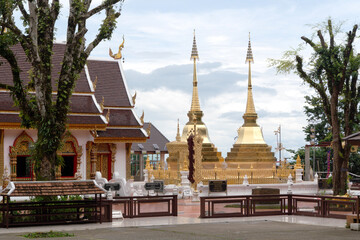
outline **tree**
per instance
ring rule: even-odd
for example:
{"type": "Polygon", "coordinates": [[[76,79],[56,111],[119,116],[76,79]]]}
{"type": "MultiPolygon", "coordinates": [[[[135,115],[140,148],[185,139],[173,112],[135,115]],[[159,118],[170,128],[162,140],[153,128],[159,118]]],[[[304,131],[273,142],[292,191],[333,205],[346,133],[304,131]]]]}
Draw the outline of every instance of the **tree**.
{"type": "Polygon", "coordinates": [[[282,60],[271,60],[270,64],[277,67],[278,72],[283,73],[287,73],[293,70],[307,84],[315,90],[320,100],[327,121],[331,128],[333,155],[333,191],[335,195],[346,193],[346,185],[348,164],[350,153],[350,146],[347,144],[343,147],[341,139],[343,135],[347,136],[353,132],[358,121],[357,117],[358,113],[358,105],[360,94],[360,90],[357,85],[358,75],[358,71],[360,64],[360,56],[354,53],[353,45],[358,26],[354,25],[352,30],[347,32],[345,42],[341,44],[337,44],[335,40],[335,36],[337,32],[337,28],[333,26],[330,18],[325,25],[325,29],[317,30],[318,43],[304,36],[300,38],[311,47],[312,53],[307,64],[297,51],[293,51],[287,52],[282,60]],[[329,39],[326,41],[323,35],[323,31],[328,34],[329,39]],[[341,116],[338,112],[342,112],[341,116]]]}
{"type": "Polygon", "coordinates": [[[65,132],[69,102],[76,81],[85,64],[87,59],[94,48],[103,40],[110,39],[116,26],[116,21],[120,15],[123,0],[105,0],[97,6],[91,7],[92,0],[70,0],[65,52],[63,57],[61,70],[57,79],[52,79],[52,65],[53,45],[55,34],[55,25],[60,13],[61,5],[59,0],[0,0],[0,56],[6,60],[11,67],[13,79],[13,85],[0,84],[0,88],[8,89],[15,103],[19,108],[23,127],[37,129],[38,137],[33,150],[32,158],[35,162],[35,173],[38,180],[54,180],[57,161],[56,151],[60,146],[62,137],[65,132]],[[16,44],[20,44],[24,51],[31,65],[30,80],[26,85],[24,80],[20,78],[20,68],[11,47],[16,44]],[[96,36],[92,41],[87,42],[85,38],[88,29],[86,24],[88,19],[104,11],[104,17],[96,36]],[[18,26],[13,15],[13,11],[20,11],[24,27],[18,26]],[[52,99],[52,80],[57,82],[57,95],[55,100],[52,99]],[[29,92],[34,90],[35,94],[29,92]]]}

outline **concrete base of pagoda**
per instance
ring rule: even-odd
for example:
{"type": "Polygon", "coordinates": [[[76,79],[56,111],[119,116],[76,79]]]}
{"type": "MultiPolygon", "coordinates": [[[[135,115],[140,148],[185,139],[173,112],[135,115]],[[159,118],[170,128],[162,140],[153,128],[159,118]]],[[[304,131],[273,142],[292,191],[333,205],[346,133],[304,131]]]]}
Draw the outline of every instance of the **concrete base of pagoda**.
{"type": "Polygon", "coordinates": [[[226,159],[227,164],[228,163],[233,162],[266,162],[275,163],[276,159],[273,152],[271,152],[271,146],[270,146],[266,144],[234,144],[233,147],[230,152],[228,152],[226,159]]]}

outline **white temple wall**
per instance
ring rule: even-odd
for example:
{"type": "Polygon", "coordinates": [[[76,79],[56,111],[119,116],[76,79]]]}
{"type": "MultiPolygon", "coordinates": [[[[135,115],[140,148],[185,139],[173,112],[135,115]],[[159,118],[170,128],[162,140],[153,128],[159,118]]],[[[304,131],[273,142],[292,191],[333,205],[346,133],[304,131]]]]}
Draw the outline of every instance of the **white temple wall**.
{"type": "Polygon", "coordinates": [[[94,141],[94,139],[93,137],[88,130],[71,130],[70,133],[77,139],[79,146],[83,147],[82,148],[82,152],[81,161],[80,170],[82,177],[82,179],[86,180],[86,143],[89,141],[94,141]]]}
{"type": "Polygon", "coordinates": [[[126,152],[125,143],[116,143],[116,151],[114,167],[114,172],[118,172],[119,173],[121,178],[125,178],[126,180],[126,152]]]}

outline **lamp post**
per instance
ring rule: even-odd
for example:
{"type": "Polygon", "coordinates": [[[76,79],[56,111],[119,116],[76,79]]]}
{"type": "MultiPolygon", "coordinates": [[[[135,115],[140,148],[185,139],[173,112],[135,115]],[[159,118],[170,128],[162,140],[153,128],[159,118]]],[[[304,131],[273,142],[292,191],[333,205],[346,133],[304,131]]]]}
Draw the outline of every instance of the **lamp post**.
{"type": "Polygon", "coordinates": [[[310,139],[310,144],[313,145],[313,175],[315,175],[315,165],[316,167],[315,163],[316,159],[314,158],[316,157],[315,154],[315,125],[313,125],[310,129],[311,134],[310,137],[311,141],[310,139]]]}
{"type": "Polygon", "coordinates": [[[281,125],[279,125],[278,130],[275,130],[274,133],[276,136],[277,140],[277,144],[276,151],[279,151],[279,157],[280,165],[282,160],[281,151],[286,148],[283,148],[281,140],[281,125]]]}

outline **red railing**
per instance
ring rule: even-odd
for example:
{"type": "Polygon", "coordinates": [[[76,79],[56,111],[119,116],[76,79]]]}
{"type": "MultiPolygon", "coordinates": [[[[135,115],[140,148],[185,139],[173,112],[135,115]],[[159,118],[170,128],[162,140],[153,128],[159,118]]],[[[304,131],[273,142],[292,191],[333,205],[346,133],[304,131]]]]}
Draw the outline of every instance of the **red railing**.
{"type": "Polygon", "coordinates": [[[232,217],[258,216],[273,215],[302,215],[322,217],[343,218],[350,214],[356,214],[358,220],[359,222],[359,204],[360,200],[359,196],[355,198],[324,196],[300,195],[284,194],[286,195],[252,195],[236,196],[200,197],[200,218],[232,217]]]}
{"type": "Polygon", "coordinates": [[[178,216],[177,199],[177,195],[167,195],[165,196],[146,196],[118,197],[114,197],[113,202],[113,210],[121,210],[124,218],[146,217],[163,216],[178,216]]]}

